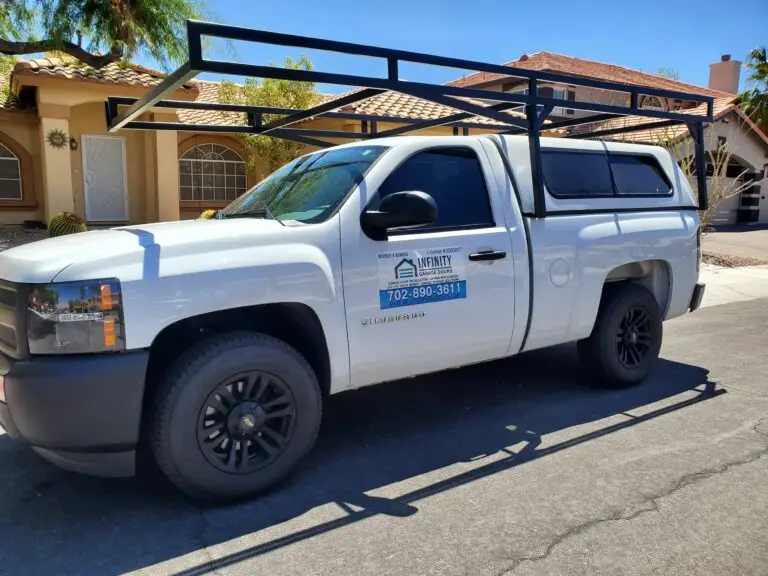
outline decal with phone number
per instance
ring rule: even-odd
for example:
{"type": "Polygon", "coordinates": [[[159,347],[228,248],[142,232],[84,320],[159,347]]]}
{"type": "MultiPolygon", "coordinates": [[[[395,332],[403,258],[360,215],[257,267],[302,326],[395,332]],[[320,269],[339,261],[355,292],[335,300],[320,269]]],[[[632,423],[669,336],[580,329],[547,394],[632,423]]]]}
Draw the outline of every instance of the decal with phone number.
{"type": "Polygon", "coordinates": [[[380,309],[396,307],[430,303],[447,300],[466,298],[466,281],[462,281],[443,284],[436,284],[417,286],[392,290],[380,291],[380,309]]]}
{"type": "Polygon", "coordinates": [[[430,248],[381,253],[377,254],[377,263],[379,283],[379,295],[380,309],[393,308],[467,298],[467,287],[463,249],[459,246],[445,248],[430,248]]]}

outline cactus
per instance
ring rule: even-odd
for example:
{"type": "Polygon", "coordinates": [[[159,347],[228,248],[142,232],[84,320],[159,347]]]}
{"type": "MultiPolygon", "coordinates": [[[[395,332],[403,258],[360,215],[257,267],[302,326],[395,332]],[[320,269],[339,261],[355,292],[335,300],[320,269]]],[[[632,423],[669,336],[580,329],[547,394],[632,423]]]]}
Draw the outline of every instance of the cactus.
{"type": "Polygon", "coordinates": [[[74,214],[69,212],[62,212],[51,219],[48,225],[48,237],[55,237],[87,231],[87,227],[81,218],[74,214]]]}
{"type": "Polygon", "coordinates": [[[199,219],[204,220],[211,219],[215,217],[218,211],[213,209],[210,209],[203,211],[200,215],[199,219]]]}

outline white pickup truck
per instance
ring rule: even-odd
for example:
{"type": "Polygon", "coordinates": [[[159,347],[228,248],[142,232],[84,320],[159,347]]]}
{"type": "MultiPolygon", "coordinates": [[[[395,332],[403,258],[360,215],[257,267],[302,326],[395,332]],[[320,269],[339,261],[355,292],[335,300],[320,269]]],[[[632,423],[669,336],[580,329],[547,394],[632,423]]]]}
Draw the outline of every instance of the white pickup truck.
{"type": "Polygon", "coordinates": [[[268,177],[211,219],[122,227],[45,240],[0,253],[0,422],[8,433],[63,467],[98,475],[131,475],[139,447],[147,447],[165,474],[181,489],[198,498],[233,498],[261,490],[287,475],[313,447],[320,426],[323,397],[349,389],[495,359],[574,341],[593,381],[618,388],[643,381],[656,361],[662,341],[662,322],[698,308],[704,287],[698,284],[700,237],[695,198],[683,174],[665,149],[651,146],[541,138],[541,151],[547,218],[533,218],[530,153],[526,136],[391,137],[339,146],[303,156],[268,177]]]}

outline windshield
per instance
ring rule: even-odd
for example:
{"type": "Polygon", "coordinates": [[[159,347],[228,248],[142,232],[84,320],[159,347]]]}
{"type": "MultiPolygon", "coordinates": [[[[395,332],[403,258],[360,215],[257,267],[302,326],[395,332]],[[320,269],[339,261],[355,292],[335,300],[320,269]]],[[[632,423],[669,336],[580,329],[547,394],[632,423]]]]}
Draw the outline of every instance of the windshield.
{"type": "Polygon", "coordinates": [[[355,186],[359,185],[372,165],[388,148],[383,146],[355,146],[318,152],[298,158],[272,174],[221,211],[219,218],[254,216],[311,223],[321,222],[329,217],[355,186]]]}

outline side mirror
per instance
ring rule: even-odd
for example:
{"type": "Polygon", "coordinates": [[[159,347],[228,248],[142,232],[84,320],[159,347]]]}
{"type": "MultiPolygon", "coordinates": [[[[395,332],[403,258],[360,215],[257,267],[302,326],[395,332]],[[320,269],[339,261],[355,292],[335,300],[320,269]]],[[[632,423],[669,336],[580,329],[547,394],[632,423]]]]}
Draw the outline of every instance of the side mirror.
{"type": "Polygon", "coordinates": [[[419,191],[405,191],[391,194],[382,199],[378,210],[366,209],[361,215],[361,226],[366,235],[375,240],[385,240],[387,236],[387,231],[393,228],[405,228],[416,227],[430,224],[436,221],[438,212],[437,205],[433,198],[427,193],[419,191]]]}

